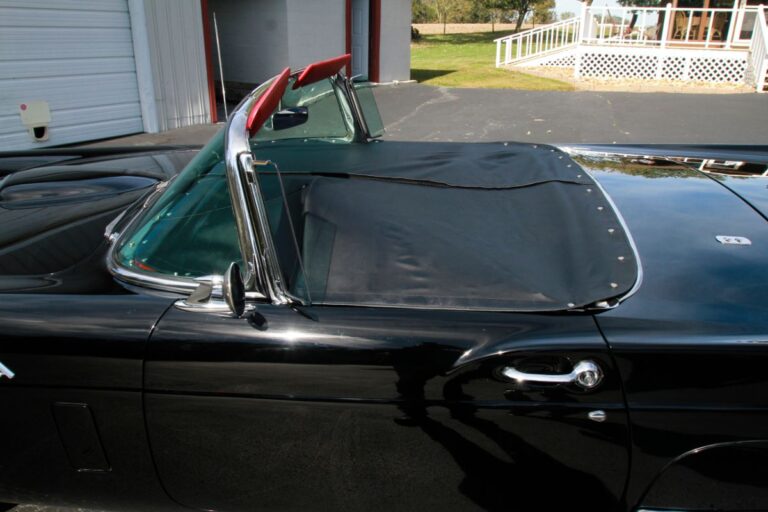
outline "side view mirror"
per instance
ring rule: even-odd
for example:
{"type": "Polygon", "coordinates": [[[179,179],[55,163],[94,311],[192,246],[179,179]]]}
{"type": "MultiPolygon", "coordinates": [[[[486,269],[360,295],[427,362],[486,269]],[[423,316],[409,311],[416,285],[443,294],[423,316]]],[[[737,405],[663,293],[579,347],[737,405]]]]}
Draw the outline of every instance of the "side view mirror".
{"type": "Polygon", "coordinates": [[[226,271],[222,285],[222,292],[225,301],[232,313],[238,318],[243,315],[245,308],[245,290],[243,280],[240,271],[239,266],[233,262],[226,271]]]}
{"type": "Polygon", "coordinates": [[[309,116],[307,107],[293,107],[281,110],[272,115],[272,122],[273,130],[278,131],[298,126],[307,122],[309,116]]]}

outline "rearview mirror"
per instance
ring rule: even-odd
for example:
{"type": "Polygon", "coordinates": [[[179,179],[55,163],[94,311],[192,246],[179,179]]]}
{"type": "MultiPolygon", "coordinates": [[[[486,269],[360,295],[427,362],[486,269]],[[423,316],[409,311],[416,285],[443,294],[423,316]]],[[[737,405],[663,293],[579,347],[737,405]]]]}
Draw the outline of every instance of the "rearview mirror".
{"type": "Polygon", "coordinates": [[[245,307],[245,289],[239,267],[234,261],[226,271],[222,285],[222,293],[229,308],[234,315],[239,318],[244,313],[245,307]]]}
{"type": "Polygon", "coordinates": [[[291,128],[306,123],[308,120],[308,107],[290,107],[277,112],[272,117],[272,126],[275,131],[291,128]]]}

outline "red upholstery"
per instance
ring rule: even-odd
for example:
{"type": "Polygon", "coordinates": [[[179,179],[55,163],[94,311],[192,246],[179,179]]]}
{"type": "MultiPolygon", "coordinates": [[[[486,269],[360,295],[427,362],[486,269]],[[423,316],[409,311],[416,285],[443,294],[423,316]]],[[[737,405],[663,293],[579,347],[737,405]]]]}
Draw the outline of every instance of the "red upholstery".
{"type": "Polygon", "coordinates": [[[278,106],[287,86],[289,77],[291,73],[289,68],[285,68],[275,79],[269,89],[262,94],[253,106],[248,116],[246,127],[251,136],[255,134],[278,106]]]}
{"type": "Polygon", "coordinates": [[[346,54],[341,56],[313,63],[308,66],[302,71],[293,85],[293,89],[314,83],[325,78],[331,77],[336,74],[351,61],[351,54],[346,54]]]}

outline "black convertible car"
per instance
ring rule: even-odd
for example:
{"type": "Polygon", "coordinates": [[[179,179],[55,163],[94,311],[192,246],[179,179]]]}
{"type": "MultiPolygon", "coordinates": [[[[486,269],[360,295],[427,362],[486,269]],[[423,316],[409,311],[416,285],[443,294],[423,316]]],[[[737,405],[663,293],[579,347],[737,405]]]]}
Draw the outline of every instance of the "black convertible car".
{"type": "Polygon", "coordinates": [[[559,147],[511,143],[456,144],[379,141],[382,126],[370,86],[343,77],[346,55],[274,77],[245,98],[222,131],[203,148],[111,150],[65,149],[0,154],[0,502],[53,504],[120,510],[377,510],[460,511],[768,510],[768,210],[767,147],[559,147]]]}

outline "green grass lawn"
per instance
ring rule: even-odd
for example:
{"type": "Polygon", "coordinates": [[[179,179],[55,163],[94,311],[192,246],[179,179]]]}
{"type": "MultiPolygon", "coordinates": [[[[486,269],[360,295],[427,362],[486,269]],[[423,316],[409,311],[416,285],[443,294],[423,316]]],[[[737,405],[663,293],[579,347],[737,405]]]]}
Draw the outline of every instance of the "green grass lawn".
{"type": "Polygon", "coordinates": [[[570,84],[561,81],[531,75],[517,71],[495,68],[495,46],[493,39],[506,35],[499,32],[493,33],[480,33],[423,35],[420,41],[411,44],[411,78],[425,84],[452,87],[477,88],[506,88],[536,90],[574,90],[570,84]]]}

